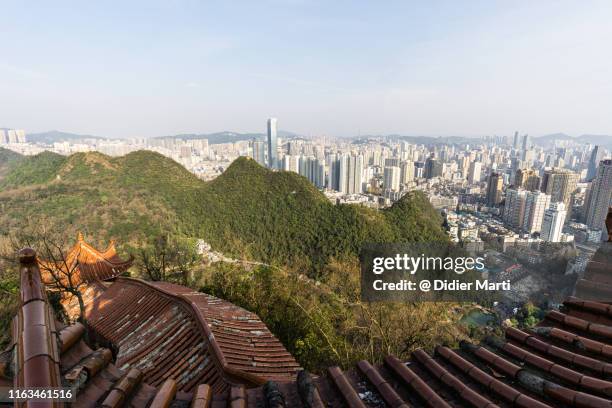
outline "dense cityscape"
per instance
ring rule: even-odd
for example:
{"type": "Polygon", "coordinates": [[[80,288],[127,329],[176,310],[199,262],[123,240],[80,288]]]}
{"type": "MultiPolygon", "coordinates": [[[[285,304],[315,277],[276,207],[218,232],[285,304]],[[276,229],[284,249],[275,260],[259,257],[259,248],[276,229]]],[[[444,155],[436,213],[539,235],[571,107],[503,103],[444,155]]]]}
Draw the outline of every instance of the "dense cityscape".
{"type": "Polygon", "coordinates": [[[555,140],[546,144],[517,132],[510,136],[463,139],[444,143],[435,141],[420,143],[403,140],[399,137],[365,137],[352,139],[305,138],[295,135],[280,139],[277,129],[277,118],[267,120],[267,134],[250,140],[211,144],[204,138],[168,137],[132,140],[79,139],[48,144],[27,142],[25,130],[0,129],[0,145],[28,156],[46,150],[62,154],[91,151],[99,151],[112,157],[143,149],[156,151],[175,160],[204,180],[214,179],[237,157],[246,156],[271,169],[296,172],[307,178],[333,202],[359,204],[376,208],[387,207],[412,189],[424,191],[435,208],[443,211],[449,235],[455,242],[477,242],[494,237],[505,242],[572,242],[587,246],[599,243],[605,234],[604,223],[612,192],[612,162],[609,151],[602,146],[568,140],[555,140]]]}

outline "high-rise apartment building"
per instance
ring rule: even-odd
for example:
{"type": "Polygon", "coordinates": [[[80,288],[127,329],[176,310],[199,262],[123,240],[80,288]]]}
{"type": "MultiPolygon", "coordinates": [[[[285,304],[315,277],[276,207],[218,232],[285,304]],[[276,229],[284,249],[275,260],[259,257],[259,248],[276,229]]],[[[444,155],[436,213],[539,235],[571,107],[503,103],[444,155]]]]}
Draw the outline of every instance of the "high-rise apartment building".
{"type": "Polygon", "coordinates": [[[291,155],[285,155],[282,160],[282,169],[285,171],[293,171],[291,172],[299,173],[299,156],[291,155]]]}
{"type": "Polygon", "coordinates": [[[531,234],[541,231],[542,223],[545,211],[550,204],[550,197],[540,191],[527,191],[525,198],[525,206],[522,227],[524,232],[531,234]]]}
{"type": "Polygon", "coordinates": [[[503,178],[501,174],[497,173],[491,173],[488,179],[487,192],[486,199],[488,206],[496,206],[501,202],[502,194],[503,178]]]}
{"type": "Polygon", "coordinates": [[[605,230],[605,221],[609,208],[612,204],[612,160],[609,159],[600,161],[595,177],[591,183],[588,204],[586,211],[586,224],[592,229],[605,230]]]}
{"type": "Polygon", "coordinates": [[[541,191],[551,196],[551,202],[563,202],[566,209],[569,209],[572,194],[575,192],[579,176],[575,173],[567,169],[554,168],[545,170],[541,185],[541,191]]]}
{"type": "Polygon", "coordinates": [[[349,174],[347,190],[349,194],[353,194],[362,193],[363,188],[362,185],[362,178],[364,161],[362,155],[350,155],[348,162],[349,174]]]}
{"type": "Polygon", "coordinates": [[[400,167],[400,183],[405,185],[414,180],[414,162],[410,160],[405,161],[401,162],[400,167]]]}
{"type": "Polygon", "coordinates": [[[479,161],[474,161],[470,164],[468,172],[468,182],[471,184],[475,184],[480,182],[482,165],[479,161]]]}
{"type": "Polygon", "coordinates": [[[524,215],[526,190],[521,189],[508,189],[506,192],[506,196],[503,214],[503,221],[507,225],[517,229],[522,227],[524,215]]]}
{"type": "Polygon", "coordinates": [[[560,242],[563,227],[567,213],[566,208],[563,202],[551,203],[550,208],[545,210],[542,225],[541,235],[540,236],[542,240],[549,242],[560,242]]]}
{"type": "Polygon", "coordinates": [[[425,175],[424,175],[426,179],[431,179],[437,177],[441,177],[443,172],[443,167],[442,163],[437,159],[433,157],[428,157],[425,163],[425,175]]]}
{"type": "Polygon", "coordinates": [[[327,183],[327,187],[332,190],[340,191],[340,160],[337,154],[332,154],[327,157],[327,164],[329,172],[327,183]]]}
{"type": "Polygon", "coordinates": [[[26,143],[26,135],[25,130],[19,129],[0,129],[0,144],[7,144],[26,143]]]}
{"type": "Polygon", "coordinates": [[[299,156],[299,174],[305,177],[317,187],[322,189],[325,185],[325,168],[324,163],[320,161],[316,158],[312,156],[299,156]]]}
{"type": "Polygon", "coordinates": [[[263,166],[267,165],[266,164],[265,159],[265,149],[264,142],[260,140],[254,139],[252,142],[252,158],[259,164],[263,166]]]}
{"type": "Polygon", "coordinates": [[[516,173],[515,182],[515,186],[530,191],[537,191],[540,187],[540,178],[534,169],[518,169],[516,173]]]}
{"type": "Polygon", "coordinates": [[[362,192],[363,155],[341,154],[336,160],[332,160],[330,164],[330,177],[329,186],[334,190],[347,194],[354,194],[362,192]]]}
{"type": "Polygon", "coordinates": [[[26,143],[26,135],[25,131],[21,129],[14,130],[16,131],[15,132],[17,141],[17,143],[26,143]]]}
{"type": "Polygon", "coordinates": [[[389,167],[385,167],[384,172],[383,183],[383,187],[387,190],[395,191],[399,191],[400,187],[400,168],[395,166],[391,166],[389,167]]]}
{"type": "Polygon", "coordinates": [[[414,172],[415,178],[421,179],[419,178],[424,178],[424,162],[420,162],[418,161],[414,163],[415,167],[414,172]]]}
{"type": "Polygon", "coordinates": [[[386,158],[385,161],[385,167],[399,167],[400,163],[400,159],[398,158],[386,158]]]}
{"type": "Polygon", "coordinates": [[[278,148],[277,125],[277,118],[270,118],[267,122],[267,133],[268,155],[268,168],[274,169],[278,167],[278,148]]]}
{"type": "Polygon", "coordinates": [[[18,142],[16,131],[13,129],[9,129],[7,132],[7,136],[8,142],[9,144],[13,144],[18,142]]]}

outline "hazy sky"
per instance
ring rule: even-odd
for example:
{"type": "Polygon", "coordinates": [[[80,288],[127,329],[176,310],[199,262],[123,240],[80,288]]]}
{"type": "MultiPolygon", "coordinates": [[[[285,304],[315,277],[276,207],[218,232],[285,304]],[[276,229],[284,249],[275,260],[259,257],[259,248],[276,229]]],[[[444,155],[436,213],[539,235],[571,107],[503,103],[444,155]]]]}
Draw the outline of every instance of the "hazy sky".
{"type": "Polygon", "coordinates": [[[152,136],[189,132],[240,131],[264,131],[267,116],[279,117],[279,128],[311,135],[349,136],[358,134],[455,135],[511,134],[515,129],[535,135],[561,131],[575,135],[585,133],[612,133],[612,1],[374,1],[307,0],[191,1],[0,1],[0,126],[23,128],[30,132],[54,129],[113,137],[152,136]]]}

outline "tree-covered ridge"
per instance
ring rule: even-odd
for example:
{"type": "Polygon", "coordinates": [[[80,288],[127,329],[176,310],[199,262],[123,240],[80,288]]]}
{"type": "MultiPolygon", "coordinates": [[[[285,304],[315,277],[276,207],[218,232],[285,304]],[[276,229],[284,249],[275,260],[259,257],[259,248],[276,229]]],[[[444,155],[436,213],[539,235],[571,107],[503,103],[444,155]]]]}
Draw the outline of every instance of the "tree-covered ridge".
{"type": "Polygon", "coordinates": [[[211,243],[214,248],[235,256],[251,258],[278,265],[293,265],[312,272],[320,271],[331,259],[356,256],[364,242],[403,242],[446,239],[441,227],[442,220],[422,193],[414,192],[407,195],[390,208],[380,211],[352,205],[334,205],[305,178],[291,172],[273,172],[246,158],[236,159],[221,176],[210,182],[201,181],[179,164],[154,152],[138,151],[122,157],[112,158],[99,153],[80,153],[66,157],[47,152],[13,162],[5,176],[0,178],[0,230],[7,231],[21,227],[28,221],[44,219],[68,232],[79,229],[100,242],[115,237],[134,246],[162,233],[184,237],[201,238],[211,243]]]}
{"type": "Polygon", "coordinates": [[[0,178],[11,168],[19,161],[24,157],[17,153],[7,149],[0,147],[0,178]]]}
{"type": "Polygon", "coordinates": [[[11,150],[0,147],[0,165],[4,165],[5,163],[9,163],[20,159],[24,157],[20,154],[11,150]]]}
{"type": "Polygon", "coordinates": [[[58,172],[62,165],[67,160],[65,157],[55,153],[46,151],[34,156],[24,157],[19,160],[15,160],[9,165],[5,175],[0,180],[0,188],[4,190],[29,185],[46,183],[51,181],[57,176],[58,172]]]}
{"type": "MultiPolygon", "coordinates": [[[[210,182],[203,182],[174,161],[152,152],[138,151],[116,159],[97,153],[81,153],[66,157],[45,153],[11,162],[4,177],[0,174],[0,247],[12,253],[7,236],[13,232],[48,229],[63,237],[73,237],[80,230],[94,247],[104,248],[110,238],[118,238],[120,251],[130,252],[139,259],[132,272],[151,279],[155,274],[167,277],[181,268],[160,269],[154,260],[160,236],[167,242],[188,244],[193,249],[194,238],[201,238],[229,256],[262,261],[270,265],[251,268],[238,264],[215,263],[207,266],[196,256],[190,262],[195,265],[192,271],[180,273],[181,283],[220,296],[257,313],[300,362],[304,366],[316,371],[337,364],[347,367],[364,358],[378,362],[387,354],[407,355],[415,348],[441,342],[451,344],[464,336],[462,330],[455,325],[456,317],[447,304],[366,304],[359,301],[359,264],[357,256],[363,243],[446,240],[441,218],[421,192],[410,193],[390,208],[379,211],[355,205],[334,205],[304,177],[290,172],[273,172],[246,158],[236,159],[221,176],[210,182]],[[147,265],[148,274],[142,272],[141,265],[147,265]]],[[[0,266],[0,289],[5,288],[7,295],[0,304],[0,346],[9,340],[7,328],[18,296],[17,268],[0,266]]]]}

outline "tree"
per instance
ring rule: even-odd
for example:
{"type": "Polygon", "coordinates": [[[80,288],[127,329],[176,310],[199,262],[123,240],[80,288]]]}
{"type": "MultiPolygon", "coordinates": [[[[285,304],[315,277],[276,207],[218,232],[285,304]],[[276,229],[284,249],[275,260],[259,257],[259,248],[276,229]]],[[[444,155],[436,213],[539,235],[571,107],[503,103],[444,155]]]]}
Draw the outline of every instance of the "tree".
{"type": "Polygon", "coordinates": [[[83,292],[86,282],[81,278],[77,254],[69,260],[67,251],[69,247],[63,233],[59,233],[45,227],[45,223],[41,223],[39,227],[29,230],[25,229],[11,235],[10,240],[13,254],[25,247],[34,248],[37,252],[37,258],[42,280],[49,290],[58,292],[62,298],[77,298],[79,313],[76,320],[85,324],[85,305],[83,297],[83,292]]]}
{"type": "Polygon", "coordinates": [[[195,249],[195,245],[175,238],[173,239],[166,235],[162,235],[153,240],[151,244],[145,247],[140,248],[137,260],[137,265],[142,275],[153,281],[159,281],[176,280],[183,285],[187,285],[191,272],[201,259],[195,249]]]}
{"type": "Polygon", "coordinates": [[[11,334],[10,325],[19,304],[19,280],[18,269],[15,262],[14,252],[7,237],[0,237],[0,350],[2,350],[11,342],[11,334]]]}

